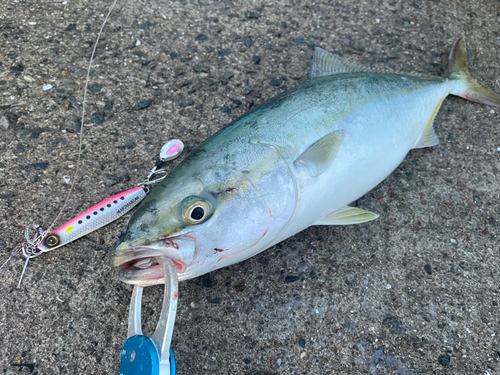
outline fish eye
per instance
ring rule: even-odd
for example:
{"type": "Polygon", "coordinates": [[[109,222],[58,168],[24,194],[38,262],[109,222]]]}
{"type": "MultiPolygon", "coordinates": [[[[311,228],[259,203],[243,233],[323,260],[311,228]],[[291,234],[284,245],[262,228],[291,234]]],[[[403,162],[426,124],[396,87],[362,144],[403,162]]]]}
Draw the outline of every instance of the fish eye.
{"type": "Polygon", "coordinates": [[[211,206],[209,202],[199,197],[193,197],[189,197],[184,201],[183,208],[183,216],[186,223],[190,225],[194,225],[199,224],[203,222],[209,218],[211,214],[211,206]]]}
{"type": "Polygon", "coordinates": [[[45,241],[46,245],[50,247],[54,247],[55,246],[59,243],[59,239],[58,236],[54,235],[52,235],[48,237],[47,238],[45,241]]]}
{"type": "Polygon", "coordinates": [[[204,209],[202,207],[198,206],[197,205],[191,212],[190,216],[192,220],[198,221],[202,219],[204,217],[205,213],[204,209]]]}

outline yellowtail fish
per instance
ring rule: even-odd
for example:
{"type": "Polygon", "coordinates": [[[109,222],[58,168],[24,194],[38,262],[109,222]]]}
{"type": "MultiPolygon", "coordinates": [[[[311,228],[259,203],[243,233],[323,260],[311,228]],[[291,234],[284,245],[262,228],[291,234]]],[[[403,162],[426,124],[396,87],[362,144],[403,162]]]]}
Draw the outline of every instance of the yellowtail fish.
{"type": "Polygon", "coordinates": [[[411,149],[438,145],[433,126],[434,119],[444,99],[450,94],[487,105],[500,106],[500,96],[481,86],[471,78],[466,65],[465,41],[462,37],[451,50],[448,72],[444,78],[385,71],[376,71],[345,61],[319,48],[315,52],[309,79],[272,99],[215,134],[198,147],[165,178],[142,203],[129,222],[126,232],[120,237],[115,248],[113,264],[119,268],[118,276],[123,282],[141,285],[163,283],[163,273],[155,257],[162,256],[170,258],[176,266],[180,280],[188,279],[244,260],[313,225],[344,225],[362,223],[378,218],[377,214],[347,205],[365,194],[387,177],[402,161],[411,149]]]}

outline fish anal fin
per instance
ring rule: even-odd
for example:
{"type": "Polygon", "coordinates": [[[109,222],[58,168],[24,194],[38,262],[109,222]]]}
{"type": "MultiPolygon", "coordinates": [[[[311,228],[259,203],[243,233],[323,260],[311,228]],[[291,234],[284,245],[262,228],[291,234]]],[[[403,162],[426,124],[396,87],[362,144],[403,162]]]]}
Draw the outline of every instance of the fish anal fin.
{"type": "Polygon", "coordinates": [[[347,225],[358,224],[370,221],[378,218],[379,215],[369,211],[354,207],[345,206],[334,211],[315,223],[315,225],[347,225]]]}
{"type": "Polygon", "coordinates": [[[314,167],[313,177],[315,177],[320,175],[326,171],[331,165],[335,159],[342,143],[345,137],[345,130],[338,130],[328,134],[317,141],[313,144],[294,161],[294,167],[300,167],[304,165],[314,167]]]}
{"type": "Polygon", "coordinates": [[[438,112],[445,97],[440,99],[440,100],[434,110],[421,136],[413,148],[423,148],[428,147],[435,146],[440,142],[435,133],[433,125],[434,120],[438,112]]]}

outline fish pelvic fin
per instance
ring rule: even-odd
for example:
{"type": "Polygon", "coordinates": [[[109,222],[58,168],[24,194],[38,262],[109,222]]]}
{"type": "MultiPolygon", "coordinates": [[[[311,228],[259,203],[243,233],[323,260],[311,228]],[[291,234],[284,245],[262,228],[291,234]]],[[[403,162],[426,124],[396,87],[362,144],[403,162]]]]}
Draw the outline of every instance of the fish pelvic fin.
{"type": "Polygon", "coordinates": [[[471,76],[466,63],[466,50],[465,37],[461,37],[454,45],[450,53],[447,78],[451,80],[459,80],[464,84],[459,88],[451,91],[451,94],[456,95],[468,100],[488,105],[500,107],[500,95],[499,95],[488,89],[483,87],[475,80],[471,76]]]}
{"type": "Polygon", "coordinates": [[[314,224],[315,225],[347,225],[358,224],[370,221],[378,218],[380,216],[372,212],[354,207],[345,206],[338,209],[329,214],[314,224]]]}

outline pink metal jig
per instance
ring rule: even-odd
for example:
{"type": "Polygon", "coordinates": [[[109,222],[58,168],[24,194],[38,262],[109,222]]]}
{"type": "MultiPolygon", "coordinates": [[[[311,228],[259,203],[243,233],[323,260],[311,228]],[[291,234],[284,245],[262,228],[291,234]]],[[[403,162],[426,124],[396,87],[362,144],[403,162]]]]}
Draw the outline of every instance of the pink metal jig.
{"type": "Polygon", "coordinates": [[[166,143],[162,148],[160,154],[160,160],[150,172],[145,181],[141,182],[138,187],[115,195],[107,199],[87,210],[49,234],[37,225],[29,225],[25,233],[26,243],[23,247],[12,254],[0,267],[1,270],[9,261],[14,256],[21,251],[26,259],[19,282],[18,287],[19,288],[28,264],[29,260],[38,256],[44,252],[56,249],[104,226],[124,215],[144,199],[149,190],[148,186],[161,180],[166,176],[167,171],[161,168],[164,162],[175,159],[183,150],[185,145],[179,140],[173,139],[166,143]],[[34,236],[30,236],[29,230],[34,228],[37,232],[34,236]]]}
{"type": "Polygon", "coordinates": [[[46,252],[57,248],[75,240],[106,225],[122,216],[138,204],[146,195],[146,191],[141,187],[137,187],[115,195],[99,203],[66,223],[48,235],[36,248],[42,252],[46,252]]]}

